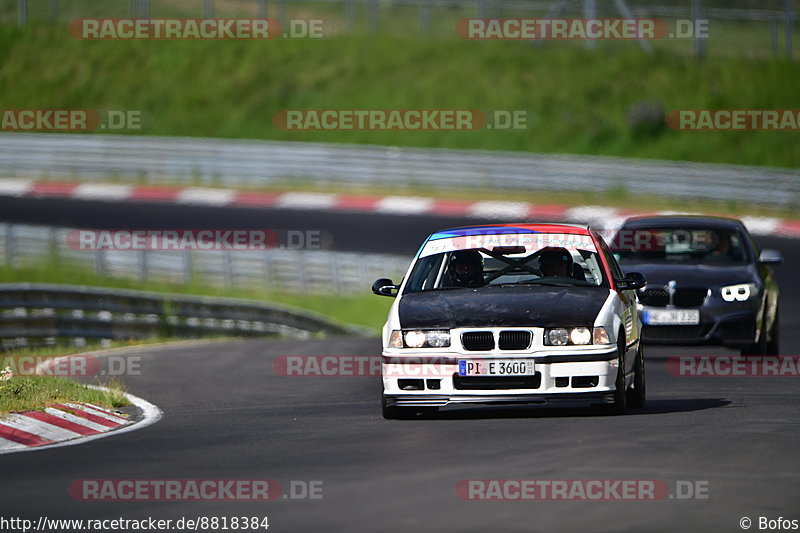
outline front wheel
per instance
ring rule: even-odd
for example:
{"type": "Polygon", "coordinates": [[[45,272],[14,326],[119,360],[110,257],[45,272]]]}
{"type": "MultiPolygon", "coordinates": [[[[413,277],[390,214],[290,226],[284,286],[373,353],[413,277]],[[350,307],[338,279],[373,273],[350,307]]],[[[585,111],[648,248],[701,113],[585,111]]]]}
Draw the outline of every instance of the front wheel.
{"type": "Polygon", "coordinates": [[[625,414],[627,411],[628,396],[626,388],[625,369],[625,342],[623,337],[618,344],[618,370],[615,382],[614,400],[611,409],[614,414],[625,414]]]}
{"type": "Polygon", "coordinates": [[[645,365],[642,342],[640,341],[637,351],[637,356],[634,381],[632,389],[627,391],[627,405],[633,408],[644,408],[646,401],[646,382],[645,365]]]}
{"type": "Polygon", "coordinates": [[[767,355],[779,355],[779,334],[780,330],[779,319],[779,309],[776,309],[774,320],[772,325],[768,343],[767,344],[767,355]]]}

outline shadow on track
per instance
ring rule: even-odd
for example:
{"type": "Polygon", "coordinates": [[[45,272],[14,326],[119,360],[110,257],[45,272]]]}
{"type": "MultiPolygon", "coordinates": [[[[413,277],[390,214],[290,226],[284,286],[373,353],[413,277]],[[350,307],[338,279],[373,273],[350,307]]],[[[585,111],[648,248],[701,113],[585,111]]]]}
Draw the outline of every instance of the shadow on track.
{"type": "MultiPolygon", "coordinates": [[[[485,406],[449,409],[435,413],[420,414],[415,420],[431,419],[440,420],[498,419],[507,418],[557,418],[611,416],[610,411],[602,406],[579,408],[572,408],[537,406],[506,406],[500,407],[485,406]]],[[[690,399],[658,399],[648,400],[646,407],[642,409],[629,409],[627,416],[649,415],[675,413],[698,411],[723,407],[730,404],[730,401],[718,398],[694,398],[690,399]]]]}

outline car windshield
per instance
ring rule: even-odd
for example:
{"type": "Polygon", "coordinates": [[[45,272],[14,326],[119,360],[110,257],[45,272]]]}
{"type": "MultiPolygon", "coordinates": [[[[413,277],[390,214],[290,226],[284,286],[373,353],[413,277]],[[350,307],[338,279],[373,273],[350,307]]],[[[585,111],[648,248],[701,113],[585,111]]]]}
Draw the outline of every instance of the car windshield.
{"type": "Polygon", "coordinates": [[[597,287],[606,283],[598,253],[589,236],[549,235],[538,234],[519,236],[481,236],[478,240],[467,238],[444,239],[426,243],[412,270],[404,292],[413,292],[493,286],[526,285],[555,286],[576,286],[597,287]]]}
{"type": "Polygon", "coordinates": [[[613,251],[620,263],[631,262],[643,262],[656,263],[660,262],[726,265],[744,265],[749,261],[748,249],[742,234],[735,230],[720,229],[675,227],[677,228],[649,228],[621,229],[612,241],[613,251]]]}

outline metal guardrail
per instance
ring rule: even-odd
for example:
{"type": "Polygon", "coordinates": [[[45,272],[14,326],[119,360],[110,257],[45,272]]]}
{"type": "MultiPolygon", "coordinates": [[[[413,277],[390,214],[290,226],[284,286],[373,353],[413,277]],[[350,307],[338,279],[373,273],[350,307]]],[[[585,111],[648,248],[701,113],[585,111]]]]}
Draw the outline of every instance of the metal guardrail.
{"type": "MultiPolygon", "coordinates": [[[[303,18],[335,17],[337,24],[336,32],[353,32],[362,28],[372,34],[382,33],[382,26],[395,26],[398,12],[416,8],[419,34],[431,34],[434,21],[451,26],[455,21],[453,12],[458,9],[460,17],[473,16],[478,18],[529,17],[548,18],[556,16],[590,17],[587,12],[599,17],[662,17],[678,19],[712,19],[722,21],[768,22],[772,54],[778,55],[779,26],[783,27],[785,52],[788,57],[792,56],[792,34],[794,30],[793,0],[775,0],[758,8],[726,7],[705,7],[705,0],[692,0],[690,5],[682,6],[639,4],[633,0],[606,2],[587,0],[392,0],[204,0],[193,5],[177,6],[167,0],[130,0],[127,6],[124,2],[107,3],[101,15],[112,18],[126,16],[137,18],[149,18],[167,9],[174,10],[182,16],[211,18],[237,16],[273,17],[285,21],[296,11],[303,14],[303,18]]],[[[39,15],[36,20],[46,20],[53,24],[81,7],[73,2],[62,5],[58,0],[50,0],[48,10],[36,5],[39,15]]],[[[29,24],[28,0],[17,0],[17,21],[19,25],[29,24]]],[[[699,37],[694,43],[696,56],[704,55],[705,43],[699,37]]],[[[409,13],[404,29],[414,22],[414,15],[409,13]]]]}
{"type": "Polygon", "coordinates": [[[299,250],[279,249],[238,251],[228,250],[159,251],[151,250],[119,251],[95,250],[78,250],[69,247],[67,236],[71,229],[43,226],[0,224],[0,262],[13,267],[35,266],[53,260],[84,266],[104,276],[145,280],[150,279],[181,283],[195,280],[211,285],[246,289],[256,287],[279,292],[338,294],[368,292],[374,280],[383,277],[398,279],[403,277],[412,258],[398,255],[318,250],[299,250]]]}
{"type": "Polygon", "coordinates": [[[54,177],[78,179],[85,181],[114,179],[136,183],[182,182],[188,184],[258,187],[297,179],[324,184],[391,187],[417,185],[446,189],[483,188],[514,190],[611,190],[619,188],[635,193],[780,205],[800,205],[800,171],[759,167],[574,155],[541,155],[524,153],[345,145],[318,143],[73,134],[36,134],[0,133],[0,173],[25,177],[54,177]]]}
{"type": "Polygon", "coordinates": [[[306,338],[314,334],[365,335],[366,329],[338,324],[314,313],[246,300],[161,294],[152,292],[47,284],[14,283],[0,285],[0,339],[3,349],[42,343],[54,344],[64,339],[76,340],[87,339],[114,340],[140,339],[152,337],[193,338],[216,336],[285,336],[306,338]]]}

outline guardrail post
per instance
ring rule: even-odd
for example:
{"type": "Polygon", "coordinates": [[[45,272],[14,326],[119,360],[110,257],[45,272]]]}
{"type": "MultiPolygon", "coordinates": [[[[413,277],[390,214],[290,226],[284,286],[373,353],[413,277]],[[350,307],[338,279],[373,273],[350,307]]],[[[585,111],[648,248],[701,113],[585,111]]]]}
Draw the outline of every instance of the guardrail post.
{"type": "Polygon", "coordinates": [[[57,22],[58,14],[58,0],[50,0],[50,19],[51,23],[55,23],[57,22]]]}
{"type": "Polygon", "coordinates": [[[138,272],[138,278],[141,280],[146,280],[148,277],[148,256],[146,250],[137,250],[138,258],[137,256],[138,272]]]}
{"type": "Polygon", "coordinates": [[[771,40],[772,50],[773,56],[777,57],[778,53],[778,17],[772,17],[770,23],[771,21],[771,40]]]}
{"type": "Polygon", "coordinates": [[[257,0],[257,17],[260,18],[267,18],[267,0],[257,0]]]}
{"type": "Polygon", "coordinates": [[[791,59],[793,50],[793,25],[792,18],[793,20],[792,7],[792,0],[784,0],[785,22],[785,45],[787,58],[791,59]]]}
{"type": "Polygon", "coordinates": [[[18,21],[20,26],[26,26],[28,19],[28,9],[27,0],[18,0],[18,21]]]}
{"type": "MultiPolygon", "coordinates": [[[[585,19],[597,19],[597,6],[595,0],[584,0],[583,9],[583,14],[585,19]]],[[[587,48],[592,49],[596,48],[597,44],[594,39],[586,39],[585,43],[587,48]]]]}
{"type": "Polygon", "coordinates": [[[353,33],[355,26],[355,17],[356,7],[355,0],[344,0],[343,5],[344,10],[344,14],[345,26],[348,33],[353,33]]]}
{"type": "Polygon", "coordinates": [[[276,14],[275,18],[283,24],[285,21],[285,5],[284,0],[275,0],[276,14]]]}
{"type": "Polygon", "coordinates": [[[426,35],[430,35],[431,31],[431,5],[430,0],[426,0],[419,5],[420,15],[420,30],[421,34],[426,35]]]}
{"type": "Polygon", "coordinates": [[[15,251],[16,253],[15,228],[13,225],[9,224],[5,226],[5,248],[4,252],[5,256],[5,263],[9,266],[13,266],[15,251]]]}
{"type": "Polygon", "coordinates": [[[341,293],[341,287],[342,283],[339,274],[340,270],[339,265],[339,260],[338,255],[334,254],[333,259],[330,263],[330,276],[334,283],[334,287],[333,288],[335,293],[341,293]]]}
{"type": "Polygon", "coordinates": [[[101,276],[105,276],[107,271],[106,262],[105,251],[101,249],[94,251],[95,267],[97,274],[101,276]]]}
{"type": "Polygon", "coordinates": [[[203,0],[203,18],[213,18],[214,14],[214,5],[213,0],[203,0]]]}
{"type": "Polygon", "coordinates": [[[367,8],[368,10],[368,26],[370,34],[378,34],[379,30],[379,7],[378,0],[368,0],[367,8]]]}
{"type": "MultiPolygon", "coordinates": [[[[695,31],[694,40],[694,50],[696,58],[703,58],[705,54],[705,47],[704,38],[701,38],[695,31]]],[[[695,23],[703,18],[703,9],[702,0],[692,0],[692,10],[695,23]]]]}
{"type": "Polygon", "coordinates": [[[230,251],[224,250],[223,253],[224,277],[226,286],[232,288],[234,287],[234,280],[232,264],[232,259],[230,251]]]}
{"type": "Polygon", "coordinates": [[[60,258],[60,248],[57,236],[57,232],[55,227],[48,227],[48,252],[51,257],[60,258]]]}
{"type": "Polygon", "coordinates": [[[185,283],[189,283],[192,279],[193,269],[192,256],[190,250],[183,250],[183,275],[185,283]]]}

